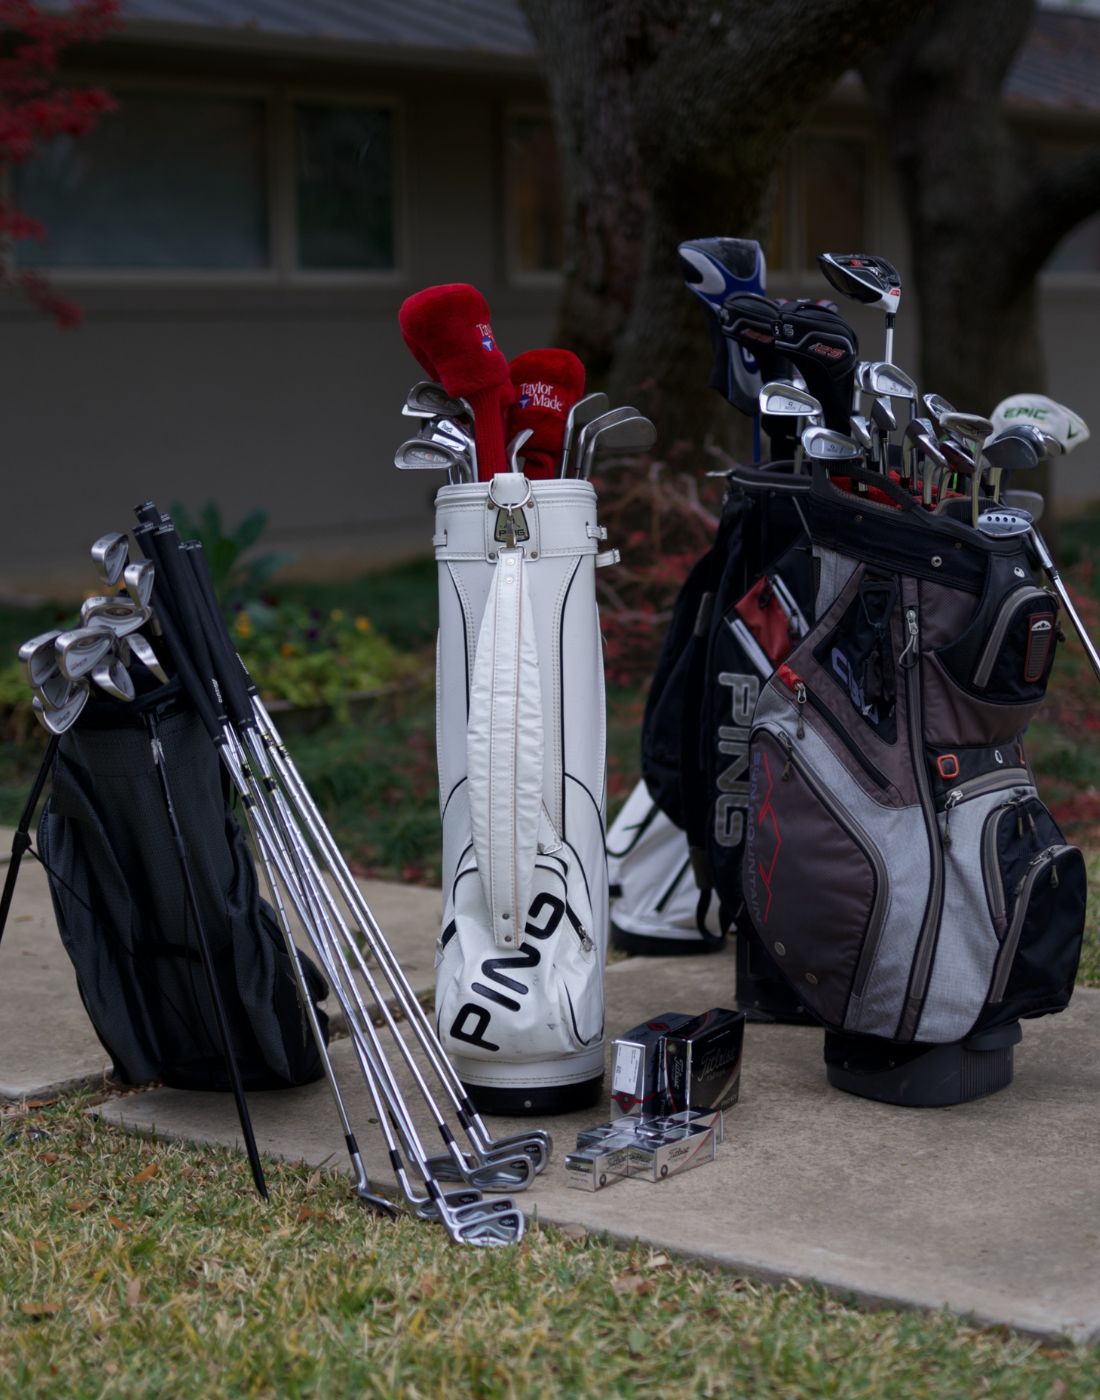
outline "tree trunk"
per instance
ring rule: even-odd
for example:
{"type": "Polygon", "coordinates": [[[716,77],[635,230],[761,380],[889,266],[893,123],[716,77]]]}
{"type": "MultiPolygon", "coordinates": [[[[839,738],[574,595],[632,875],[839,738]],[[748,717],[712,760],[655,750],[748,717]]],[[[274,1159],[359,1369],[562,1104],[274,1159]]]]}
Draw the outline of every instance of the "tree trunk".
{"type": "Polygon", "coordinates": [[[721,404],[707,388],[710,352],[697,305],[682,287],[675,246],[686,238],[721,234],[759,238],[766,219],[772,180],[791,134],[842,73],[910,18],[931,8],[932,0],[884,0],[870,8],[850,0],[777,0],[765,7],[751,0],[521,0],[541,48],[561,148],[566,209],[567,259],[559,339],[583,358],[593,379],[604,380],[615,399],[627,399],[656,419],[665,451],[680,439],[700,440],[721,404]]]}

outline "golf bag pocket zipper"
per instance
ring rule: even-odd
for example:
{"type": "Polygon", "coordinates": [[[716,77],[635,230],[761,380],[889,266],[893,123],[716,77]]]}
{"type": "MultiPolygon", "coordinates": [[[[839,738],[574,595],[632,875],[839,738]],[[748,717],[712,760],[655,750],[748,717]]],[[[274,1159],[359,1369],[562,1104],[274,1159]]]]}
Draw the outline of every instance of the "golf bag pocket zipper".
{"type": "Polygon", "coordinates": [[[795,739],[780,727],[755,728],[751,741],[749,815],[744,874],[745,899],[755,930],[807,1005],[828,1024],[843,1026],[850,998],[861,994],[875,957],[889,900],[889,877],[880,853],[863,828],[833,795],[795,739]],[[806,889],[814,890],[813,900],[806,899],[806,889]],[[846,872],[843,880],[836,879],[838,869],[846,872]]]}
{"type": "MultiPolygon", "coordinates": [[[[1040,930],[1063,920],[1074,922],[1075,907],[1079,904],[1083,916],[1085,879],[1083,857],[1076,847],[1059,843],[1052,845],[1034,856],[1012,891],[1014,902],[1011,919],[997,958],[988,998],[991,1004],[1000,1003],[1005,998],[1012,969],[1019,953],[1034,941],[1040,930]],[[1069,897],[1063,896],[1063,884],[1069,897]],[[1025,928],[1032,937],[1025,938],[1025,928]]],[[[1073,968],[1075,972],[1077,958],[1073,956],[1073,968]]]]}
{"type": "Polygon", "coordinates": [[[805,737],[804,711],[807,706],[821,719],[845,748],[866,776],[883,792],[891,786],[889,781],[867,756],[828,707],[789,666],[784,664],[777,670],[780,678],[792,693],[797,710],[797,737],[801,739],[805,737]]]}
{"type": "Polygon", "coordinates": [[[1011,800],[995,807],[985,820],[981,841],[981,862],[989,907],[998,939],[1003,940],[1014,915],[1016,892],[1035,859],[1044,851],[1062,845],[1063,838],[1055,822],[1037,796],[1033,787],[1026,787],[1017,791],[1011,800]]]}

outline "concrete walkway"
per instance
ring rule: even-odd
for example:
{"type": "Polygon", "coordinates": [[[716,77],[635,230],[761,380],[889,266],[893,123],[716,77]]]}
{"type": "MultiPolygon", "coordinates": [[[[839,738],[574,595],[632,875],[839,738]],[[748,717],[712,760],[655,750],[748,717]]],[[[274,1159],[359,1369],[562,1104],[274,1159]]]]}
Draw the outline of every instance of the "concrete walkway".
{"type": "MultiPolygon", "coordinates": [[[[1025,1025],[1014,1085],[994,1097],[951,1110],[905,1111],[853,1098],[827,1087],[821,1061],[820,1031],[752,1025],[748,1031],[741,1103],[730,1113],[718,1161],[658,1186],[626,1181],[591,1195],[566,1186],[561,1161],[579,1128],[607,1118],[605,1108],[547,1123],[555,1137],[554,1160],[520,1203],[546,1223],[568,1224],[700,1258],[758,1279],[808,1279],[865,1301],[953,1310],[1047,1336],[1100,1340],[1100,994],[1083,990],[1067,1013],[1025,1025]]],[[[102,1075],[106,1058],[89,1027],[54,927],[42,872],[25,860],[11,922],[0,951],[0,1094],[39,1095],[102,1075]]],[[[733,958],[725,956],[683,960],[635,959],[609,967],[607,1022],[612,1034],[659,1010],[729,1004],[733,993],[733,958]]],[[[262,1151],[341,1168],[347,1159],[327,1089],[321,1084],[281,1094],[253,1094],[251,1106],[262,1151]]],[[[240,1135],[229,1097],[156,1090],[105,1102],[95,1111],[107,1122],[168,1137],[235,1145],[240,1135]]],[[[364,881],[368,898],[418,990],[427,990],[440,899],[434,892],[364,881]]],[[[386,1188],[388,1177],[372,1115],[346,1041],[337,1041],[333,1052],[373,1177],[386,1188]]],[[[524,1126],[519,1121],[496,1125],[504,1132],[524,1126]]],[[[0,850],[10,847],[10,833],[0,832],[0,850]]]]}

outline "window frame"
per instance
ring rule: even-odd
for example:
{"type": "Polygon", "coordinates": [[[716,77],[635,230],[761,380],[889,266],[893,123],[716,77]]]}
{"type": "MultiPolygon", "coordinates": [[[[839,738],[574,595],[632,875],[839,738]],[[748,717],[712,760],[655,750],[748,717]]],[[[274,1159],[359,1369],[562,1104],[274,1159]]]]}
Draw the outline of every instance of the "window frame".
{"type": "Polygon", "coordinates": [[[563,285],[565,277],[564,266],[556,269],[525,269],[518,265],[518,229],[510,196],[508,151],[507,146],[511,122],[515,119],[532,118],[545,120],[554,128],[552,111],[548,104],[519,101],[506,101],[501,108],[496,146],[499,164],[501,220],[504,244],[504,279],[508,285],[519,288],[557,290],[563,285]]]}
{"type": "MultiPolygon", "coordinates": [[[[165,77],[124,77],[102,72],[80,75],[79,82],[105,86],[124,103],[127,92],[219,99],[236,98],[261,102],[265,110],[266,132],[264,167],[269,264],[265,267],[215,268],[191,267],[117,267],[32,265],[59,287],[230,287],[270,289],[297,288],[383,287],[402,283],[407,277],[408,183],[406,178],[407,124],[404,104],[396,94],[295,84],[272,84],[165,77]],[[393,267],[377,269],[303,269],[298,264],[295,103],[383,108],[390,111],[393,142],[393,267]]],[[[18,244],[15,250],[16,267],[29,265],[20,263],[18,244]]]]}

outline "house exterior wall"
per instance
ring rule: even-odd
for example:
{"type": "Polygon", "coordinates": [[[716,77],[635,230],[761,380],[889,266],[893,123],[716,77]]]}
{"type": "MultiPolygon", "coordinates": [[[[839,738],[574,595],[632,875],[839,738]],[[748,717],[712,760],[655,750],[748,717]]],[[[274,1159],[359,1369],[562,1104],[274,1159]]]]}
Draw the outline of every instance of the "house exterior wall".
{"type": "MultiPolygon", "coordinates": [[[[352,572],[428,548],[435,477],[394,471],[391,451],[410,425],[399,413],[406,389],[420,372],[401,342],[395,317],[403,297],[422,286],[449,281],[473,281],[491,302],[497,339],[508,354],[549,342],[558,297],[553,279],[518,279],[509,273],[502,166],[504,119],[509,110],[543,101],[540,82],[530,74],[423,73],[408,69],[305,70],[174,53],[130,54],[115,76],[305,92],[330,92],[392,99],[397,107],[400,157],[398,271],[365,278],[304,278],[280,285],[270,279],[195,276],[58,280],[89,312],[80,329],[63,333],[28,310],[6,309],[0,316],[0,344],[6,507],[0,519],[0,593],[44,592],[89,584],[85,550],[97,534],[131,524],[131,506],[147,497],[194,506],[215,497],[230,521],[259,504],[271,514],[267,544],[295,553],[301,572],[352,572]]],[[[1094,334],[1100,303],[1100,277],[1046,279],[1042,309],[1049,392],[1094,419],[1094,334]]],[[[870,156],[870,243],[906,269],[904,222],[887,160],[873,141],[870,156]]],[[[1057,468],[1059,510],[1073,510],[1100,498],[1100,417],[1095,438],[1057,468]]],[[[915,299],[908,297],[898,317],[895,359],[915,370],[919,327],[915,299]]],[[[823,295],[820,276],[774,271],[768,284],[772,295],[823,295]]],[[[881,353],[880,316],[848,304],[846,308],[869,356],[881,353]]],[[[850,105],[826,117],[841,129],[868,130],[862,108],[850,105]]]]}

